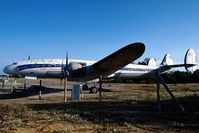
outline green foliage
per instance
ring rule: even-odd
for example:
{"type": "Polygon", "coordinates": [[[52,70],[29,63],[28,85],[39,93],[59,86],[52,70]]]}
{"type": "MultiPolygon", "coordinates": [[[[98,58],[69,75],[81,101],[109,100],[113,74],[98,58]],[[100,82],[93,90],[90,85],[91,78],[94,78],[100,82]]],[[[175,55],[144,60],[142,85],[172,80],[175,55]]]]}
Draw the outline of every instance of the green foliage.
{"type": "MultiPolygon", "coordinates": [[[[199,83],[199,70],[196,70],[193,74],[189,72],[179,71],[175,71],[163,74],[162,77],[165,79],[166,83],[184,83],[182,84],[189,83],[199,83]]],[[[126,79],[115,79],[110,81],[108,80],[104,80],[104,82],[110,82],[115,83],[119,82],[126,83],[135,83],[140,84],[144,83],[151,84],[156,83],[156,78],[153,74],[153,76],[150,76],[142,78],[126,79]]]]}
{"type": "Polygon", "coordinates": [[[191,76],[191,79],[192,83],[199,83],[199,70],[198,69],[195,71],[194,72],[191,76]]]}
{"type": "MultiPolygon", "coordinates": [[[[196,70],[193,74],[189,72],[177,71],[175,71],[168,73],[163,74],[162,76],[167,83],[184,83],[182,84],[189,83],[199,83],[199,70],[196,70]]],[[[141,83],[145,83],[149,84],[156,83],[156,77],[154,76],[148,76],[150,77],[140,78],[125,80],[120,81],[123,82],[136,83],[140,84],[141,83]]]]}
{"type": "Polygon", "coordinates": [[[197,70],[192,74],[189,72],[175,71],[176,72],[166,73],[164,74],[163,77],[167,83],[185,83],[183,84],[188,83],[199,83],[199,70],[197,70]]]}

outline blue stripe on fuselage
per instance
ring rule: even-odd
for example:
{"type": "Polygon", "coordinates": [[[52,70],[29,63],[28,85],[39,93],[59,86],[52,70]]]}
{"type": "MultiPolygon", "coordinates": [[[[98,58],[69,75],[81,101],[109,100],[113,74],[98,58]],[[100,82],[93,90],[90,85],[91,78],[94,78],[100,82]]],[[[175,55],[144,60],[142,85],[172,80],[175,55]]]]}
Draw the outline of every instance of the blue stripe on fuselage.
{"type": "Polygon", "coordinates": [[[155,69],[145,68],[124,68],[126,67],[122,68],[121,70],[132,71],[151,71],[155,69]]]}
{"type": "MultiPolygon", "coordinates": [[[[27,64],[23,65],[17,66],[17,70],[19,71],[27,69],[38,68],[52,67],[62,67],[62,64],[27,64]]],[[[64,64],[64,66],[65,66],[65,65],[64,64]]]]}

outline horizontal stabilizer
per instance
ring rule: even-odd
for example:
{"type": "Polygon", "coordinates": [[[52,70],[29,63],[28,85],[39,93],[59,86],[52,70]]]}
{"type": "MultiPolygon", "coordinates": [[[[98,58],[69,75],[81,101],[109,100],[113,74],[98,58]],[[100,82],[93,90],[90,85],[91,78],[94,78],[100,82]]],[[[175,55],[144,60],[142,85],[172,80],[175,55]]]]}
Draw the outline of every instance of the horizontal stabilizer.
{"type": "Polygon", "coordinates": [[[173,64],[173,62],[172,57],[168,54],[166,54],[161,64],[162,66],[163,64],[163,67],[167,69],[179,67],[185,67],[186,70],[192,72],[194,72],[197,68],[197,58],[194,50],[192,49],[188,49],[185,55],[184,60],[184,64],[173,64]]]}

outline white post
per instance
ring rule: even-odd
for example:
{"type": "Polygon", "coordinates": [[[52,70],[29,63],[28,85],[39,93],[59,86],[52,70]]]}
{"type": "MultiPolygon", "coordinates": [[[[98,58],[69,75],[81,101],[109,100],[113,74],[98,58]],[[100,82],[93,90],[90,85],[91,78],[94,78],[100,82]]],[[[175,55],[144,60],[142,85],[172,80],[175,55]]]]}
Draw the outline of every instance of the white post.
{"type": "Polygon", "coordinates": [[[39,100],[41,100],[41,92],[42,80],[40,80],[40,85],[39,96],[39,100]]]}
{"type": "Polygon", "coordinates": [[[101,105],[102,99],[102,75],[100,75],[99,78],[99,101],[101,105]]]}

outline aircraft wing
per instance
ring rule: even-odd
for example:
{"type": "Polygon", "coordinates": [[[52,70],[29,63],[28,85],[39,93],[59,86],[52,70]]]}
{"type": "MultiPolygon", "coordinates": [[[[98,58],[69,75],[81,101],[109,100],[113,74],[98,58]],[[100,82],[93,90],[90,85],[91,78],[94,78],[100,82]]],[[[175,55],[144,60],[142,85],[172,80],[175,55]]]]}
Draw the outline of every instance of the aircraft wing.
{"type": "Polygon", "coordinates": [[[94,75],[98,74],[96,75],[100,76],[99,75],[107,76],[113,73],[127,65],[132,62],[139,58],[144,53],[145,49],[145,45],[143,43],[137,42],[138,43],[133,43],[126,46],[122,48],[108,56],[99,61],[92,65],[92,69],[93,69],[95,73],[94,75]]]}

